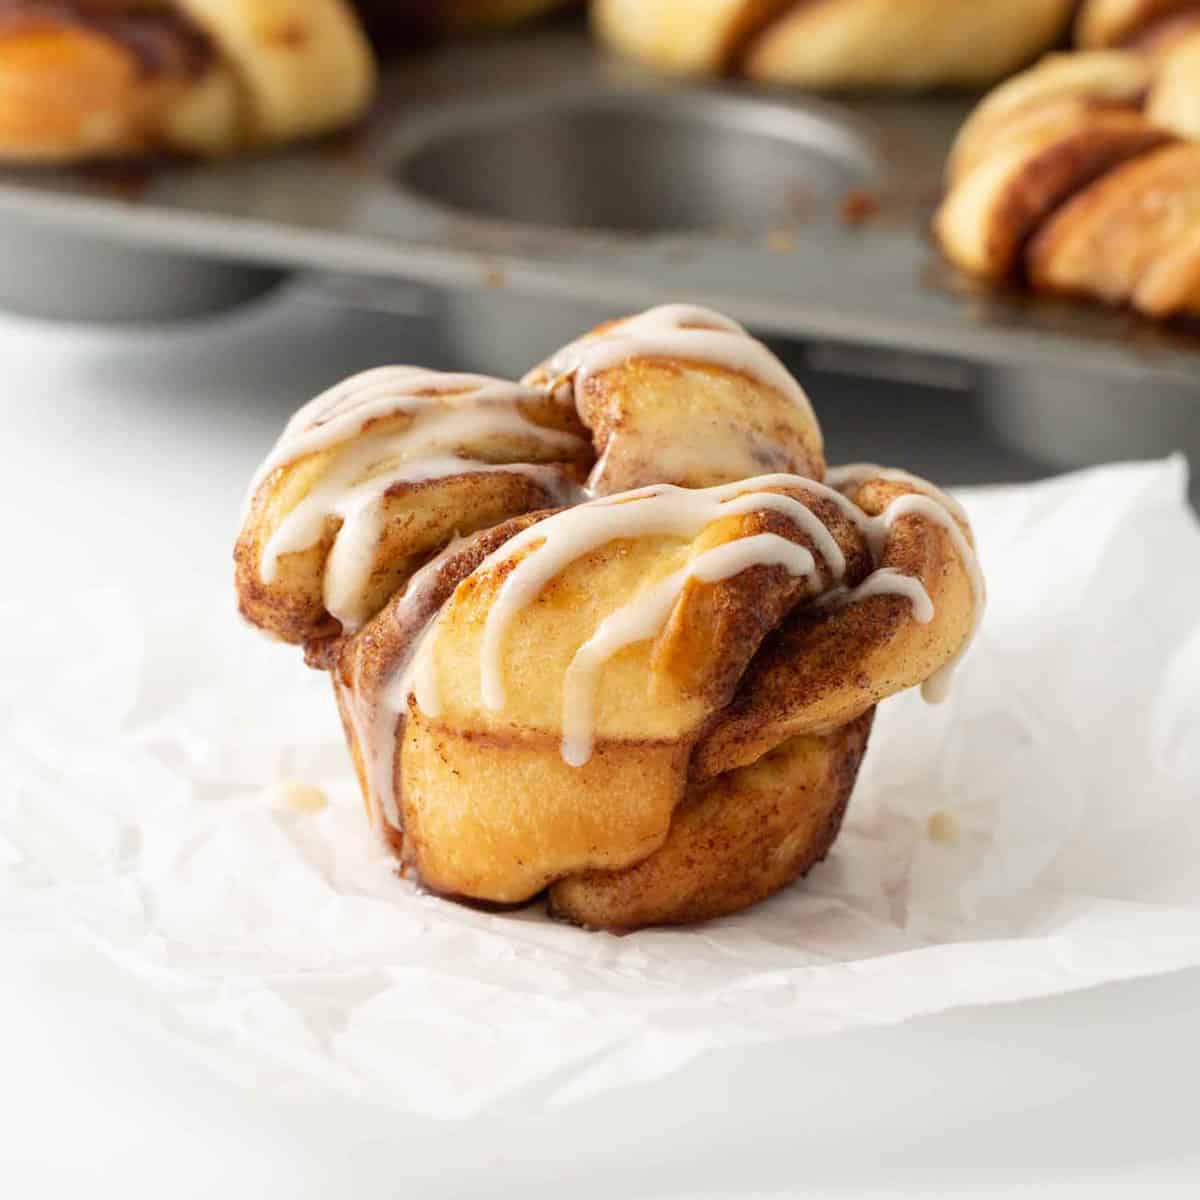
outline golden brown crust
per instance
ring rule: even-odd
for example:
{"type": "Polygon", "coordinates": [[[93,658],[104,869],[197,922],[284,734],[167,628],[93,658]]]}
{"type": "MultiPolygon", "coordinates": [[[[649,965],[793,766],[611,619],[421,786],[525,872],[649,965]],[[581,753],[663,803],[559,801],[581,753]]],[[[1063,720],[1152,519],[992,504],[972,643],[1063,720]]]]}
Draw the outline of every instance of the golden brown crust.
{"type": "Polygon", "coordinates": [[[625,867],[639,861],[661,845],[683,791],[689,747],[685,741],[608,741],[580,768],[565,763],[560,752],[561,737],[539,731],[480,731],[427,718],[418,711],[408,717],[403,750],[404,858],[429,890],[504,904],[525,902],[555,880],[582,870],[625,867]]]}
{"type": "Polygon", "coordinates": [[[1075,23],[1075,40],[1082,48],[1100,48],[1145,45],[1161,33],[1164,26],[1170,26],[1182,18],[1189,19],[1200,13],[1200,4],[1195,0],[1084,0],[1075,23]]]}
{"type": "MultiPolygon", "coordinates": [[[[404,838],[384,830],[413,872],[430,890],[500,903],[519,902],[572,871],[627,865],[641,860],[661,842],[684,788],[690,739],[677,736],[658,740],[627,736],[644,723],[637,717],[621,737],[608,736],[583,769],[562,762],[559,729],[540,729],[510,717],[496,726],[480,720],[427,719],[418,711],[399,716],[398,752],[388,771],[404,817],[404,838]],[[580,796],[590,796],[588,820],[579,818],[580,796]]],[[[710,708],[723,706],[761,641],[794,604],[802,585],[776,568],[754,568],[720,584],[689,586],[664,634],[646,653],[653,703],[669,703],[663,693],[699,698],[710,708]]],[[[488,605],[478,599],[484,559],[513,536],[549,514],[532,514],[468,538],[439,562],[436,580],[424,589],[417,605],[400,593],[357,635],[308,648],[311,663],[334,667],[335,687],[355,765],[370,809],[364,750],[350,706],[372,713],[385,685],[406,662],[432,614],[447,611],[445,621],[454,621],[454,603],[488,605]]],[[[870,569],[870,560],[854,526],[838,506],[820,496],[807,498],[809,506],[831,530],[848,557],[845,581],[856,584],[870,569]]],[[[812,541],[774,513],[766,512],[741,519],[740,533],[775,532],[812,548],[812,541]]],[[[540,599],[538,614],[557,601],[563,611],[552,615],[551,628],[567,618],[576,601],[568,582],[540,599]]],[[[579,575],[605,592],[596,558],[580,565],[579,575]]],[[[525,627],[526,641],[539,647],[548,636],[525,627]]],[[[476,655],[468,648],[461,657],[467,663],[476,655]]],[[[502,583],[503,568],[493,568],[502,583]]]]}
{"type": "Polygon", "coordinates": [[[374,88],[374,67],[368,46],[345,0],[110,0],[8,0],[0,9],[0,161],[55,162],[165,154],[219,155],[318,134],[353,121],[365,110],[374,88]]]}
{"type": "MultiPolygon", "coordinates": [[[[790,882],[822,858],[834,839],[865,748],[875,702],[946,667],[969,641],[983,596],[971,574],[970,531],[951,514],[954,505],[921,480],[865,466],[838,475],[844,494],[794,472],[824,473],[820,434],[804,394],[779,375],[774,360],[724,318],[674,306],[632,320],[621,341],[575,343],[554,360],[565,374],[536,370],[524,386],[390,368],[349,381],[303,409],[262,471],[237,552],[242,610],[276,634],[304,641],[308,662],[331,672],[344,730],[371,819],[413,876],[431,891],[474,902],[514,906],[549,889],[553,912],[583,925],[620,929],[701,920],[740,910],[790,882]],[[361,474],[396,461],[418,424],[426,440],[449,404],[455,431],[513,401],[556,436],[497,446],[495,437],[514,437],[511,419],[471,434],[471,456],[489,452],[500,469],[480,474],[467,461],[416,489],[398,542],[376,532],[377,568],[358,583],[366,623],[354,633],[341,630],[325,608],[338,529],[309,523],[278,559],[295,573],[263,584],[263,546],[299,512],[321,514],[331,481],[354,492],[361,474]],[[588,468],[600,497],[582,508],[524,513],[493,524],[476,506],[513,480],[531,482],[516,454],[565,445],[586,449],[556,465],[579,476],[588,468]],[[613,492],[613,487],[654,482],[655,467],[677,486],[613,492]],[[577,438],[576,406],[594,443],[577,438]]],[[[352,537],[357,557],[373,546],[352,537]]]]}
{"type": "MultiPolygon", "coordinates": [[[[704,781],[751,763],[789,739],[834,729],[855,719],[887,697],[924,681],[945,665],[969,636],[974,609],[970,578],[947,532],[920,515],[901,517],[892,527],[879,565],[920,580],[934,603],[934,620],[925,626],[914,621],[909,600],[895,595],[874,596],[842,608],[803,607],[796,610],[745,671],[732,702],[719,712],[697,745],[690,768],[693,781],[704,781]]],[[[857,490],[856,503],[869,515],[879,515],[898,496],[921,493],[912,485],[876,479],[857,490]]]]}
{"type": "Polygon", "coordinates": [[[1195,225],[1166,253],[1146,268],[1132,296],[1132,304],[1137,310],[1150,317],[1163,319],[1181,315],[1192,317],[1200,316],[1200,225],[1195,225]]]}
{"type": "MultiPolygon", "coordinates": [[[[420,597],[414,597],[406,589],[396,593],[387,606],[353,637],[329,636],[305,643],[305,659],[312,668],[330,671],[345,734],[370,821],[392,845],[397,854],[403,853],[404,840],[399,830],[389,827],[375,807],[377,801],[367,776],[366,750],[351,709],[365,712],[373,720],[388,682],[408,663],[425,628],[447,602],[461,582],[491,554],[518,533],[550,515],[549,511],[524,514],[454,542],[429,568],[435,573],[420,597]]],[[[402,789],[398,766],[407,713],[397,715],[395,750],[392,762],[385,765],[387,781],[397,797],[402,789]]]]}
{"type": "Polygon", "coordinates": [[[1060,38],[1068,24],[1075,0],[1009,0],[1001,5],[965,0],[917,0],[897,5],[894,0],[826,0],[820,3],[794,5],[758,37],[745,58],[745,71],[751,78],[815,88],[893,88],[919,90],[940,87],[975,87],[996,81],[1025,65],[1060,38]]]}
{"type": "MultiPolygon", "coordinates": [[[[766,511],[743,518],[738,532],[743,538],[770,533],[805,547],[817,560],[819,576],[813,583],[791,576],[779,567],[754,567],[718,584],[690,581],[653,651],[650,665],[656,677],[671,679],[683,693],[701,698],[713,709],[723,708],[729,703],[765,638],[776,631],[795,605],[816,590],[823,593],[838,585],[812,538],[779,513],[766,511]]],[[[847,561],[841,583],[853,587],[866,578],[874,566],[863,540],[844,512],[828,499],[797,491],[792,493],[833,535],[847,561]]],[[[716,536],[727,536],[733,531],[727,528],[716,536]]]]}
{"type": "MultiPolygon", "coordinates": [[[[353,613],[362,623],[373,617],[419,568],[455,538],[497,525],[512,516],[554,506],[559,500],[550,485],[557,480],[581,482],[590,461],[586,443],[569,404],[518,392],[516,400],[481,404],[480,422],[497,406],[531,422],[530,432],[464,431],[454,444],[444,448],[466,455],[461,471],[432,478],[398,481],[387,488],[380,504],[380,531],[372,550],[368,585],[357,598],[353,613]],[[538,444],[535,434],[541,429],[574,435],[564,446],[538,444]],[[550,476],[531,474],[523,468],[526,463],[543,464],[554,471],[550,476]],[[490,469],[471,469],[471,461],[493,464],[490,469]]],[[[357,435],[283,463],[260,482],[251,500],[234,552],[235,578],[240,611],[249,621],[281,640],[301,644],[340,633],[341,625],[326,608],[326,572],[342,526],[341,517],[326,515],[320,537],[306,547],[278,555],[273,578],[263,568],[272,539],[313,492],[331,479],[354,454],[362,460],[353,482],[369,481],[392,465],[392,439],[412,431],[429,412],[453,412],[464,392],[458,385],[448,390],[426,389],[415,397],[426,402],[418,409],[401,409],[361,430],[357,435]]]]}
{"type": "MultiPolygon", "coordinates": [[[[673,814],[688,792],[805,734],[825,734],[857,719],[878,700],[929,677],[951,659],[969,636],[975,605],[964,567],[945,531],[920,513],[898,518],[888,536],[882,563],[924,582],[939,616],[926,626],[916,623],[909,600],[881,595],[815,617],[803,601],[833,583],[829,574],[807,585],[778,567],[756,566],[718,583],[689,583],[657,637],[626,648],[598,674],[594,754],[581,768],[564,762],[563,687],[571,659],[601,621],[673,564],[712,547],[768,530],[811,548],[804,530],[766,510],[718,521],[686,548],[653,536],[613,543],[573,561],[520,614],[503,652],[503,675],[513,683],[502,712],[490,711],[478,688],[484,623],[513,567],[512,558],[485,563],[461,583],[438,617],[431,658],[440,693],[440,714],[430,719],[410,704],[401,769],[406,861],[436,890],[504,903],[525,899],[549,883],[583,871],[619,869],[641,861],[667,839],[673,814]]],[[[799,484],[786,493],[820,511],[848,557],[845,583],[853,587],[872,567],[856,527],[829,501],[807,499],[799,484]]],[[[866,512],[882,511],[892,500],[917,488],[878,480],[859,489],[866,512]]]]}
{"type": "Polygon", "coordinates": [[[720,75],[734,68],[742,50],[752,42],[752,36],[767,27],[772,19],[795,4],[795,0],[600,0],[591,6],[592,24],[599,38],[613,49],[666,71],[684,75],[720,75]]]}
{"type": "MultiPolygon", "coordinates": [[[[694,536],[651,535],[613,540],[576,558],[560,570],[519,615],[520,636],[510,636],[503,650],[503,672],[508,679],[539,681],[539,687],[513,688],[502,714],[492,713],[478,689],[485,620],[516,565],[536,548],[482,566],[463,582],[440,614],[434,660],[445,683],[442,689],[443,717],[476,731],[539,730],[561,743],[562,680],[575,653],[605,617],[650,585],[710,550],[768,532],[813,552],[816,548],[808,533],[791,519],[764,507],[740,516],[718,518],[694,536]]],[[[685,584],[658,636],[631,646],[604,665],[599,687],[613,699],[596,714],[596,741],[671,740],[694,737],[713,710],[723,708],[765,636],[804,598],[832,589],[834,580],[819,553],[817,574],[805,578],[776,565],[755,565],[712,583],[693,578],[685,584]]],[[[765,488],[760,492],[790,496],[807,509],[824,515],[847,560],[846,583],[855,584],[871,570],[866,548],[854,525],[826,501],[808,496],[798,485],[765,488]]]]}
{"type": "MultiPolygon", "coordinates": [[[[553,505],[556,499],[538,481],[520,473],[467,473],[449,478],[398,484],[388,490],[385,507],[388,515],[382,537],[376,549],[377,566],[373,569],[370,589],[363,595],[362,614],[368,621],[408,579],[454,537],[489,528],[515,514],[534,511],[553,505]]],[[[325,569],[341,523],[329,517],[320,540],[311,547],[281,557],[275,577],[268,583],[262,577],[263,552],[275,525],[272,508],[263,505],[264,519],[252,521],[236,545],[234,562],[240,612],[247,620],[284,641],[301,644],[338,633],[341,625],[325,609],[323,590],[325,569]]]]}
{"type": "Polygon", "coordinates": [[[147,54],[140,39],[113,36],[113,30],[72,22],[53,27],[41,22],[10,23],[0,31],[0,158],[45,162],[146,153],[159,146],[162,114],[185,102],[185,97],[209,78],[220,88],[221,74],[214,58],[185,52],[186,40],[177,40],[166,26],[160,28],[154,70],[147,70],[147,54]]]}
{"type": "Polygon", "coordinates": [[[948,163],[946,177],[952,186],[1007,140],[1013,140],[1043,123],[1052,112],[1084,112],[1098,108],[1115,107],[1137,108],[1150,88],[1154,75],[1151,64],[1142,56],[1121,50],[1048,55],[1035,67],[994,88],[976,107],[957,135],[948,163]]]}
{"type": "Polygon", "coordinates": [[[613,48],[665,70],[687,74],[717,74],[736,67],[753,79],[816,88],[921,88],[976,85],[991,82],[1028,63],[1060,38],[1069,22],[1076,0],[1008,0],[1002,5],[969,0],[733,0],[598,0],[591,11],[598,36],[613,48]]]}
{"type": "Polygon", "coordinates": [[[787,741],[752,764],[691,787],[673,814],[667,839],[658,849],[633,866],[621,871],[590,871],[559,881],[549,891],[551,914],[589,928],[621,932],[650,926],[693,923],[734,913],[761,901],[804,875],[827,855],[836,837],[867,746],[874,710],[870,710],[828,735],[810,735],[787,741]]]}
{"type": "MultiPolygon", "coordinates": [[[[1124,51],[1091,52],[1054,57],[1001,88],[981,104],[962,130],[947,169],[949,189],[935,220],[935,230],[947,256],[965,270],[991,280],[1006,279],[1021,266],[1033,287],[1132,306],[1149,317],[1165,318],[1196,313],[1196,190],[1200,183],[1194,145],[1178,144],[1179,137],[1200,137],[1200,32],[1158,41],[1155,57],[1124,51]]],[[[1111,7],[1105,17],[1116,21],[1117,7],[1111,7]]]]}
{"type": "Polygon", "coordinates": [[[169,6],[144,3],[124,5],[82,0],[0,0],[0,38],[38,33],[43,35],[73,29],[115,43],[131,55],[144,75],[196,76],[211,65],[216,51],[206,33],[183,13],[169,6]]]}
{"type": "Polygon", "coordinates": [[[1196,300],[1200,284],[1200,264],[1196,260],[1196,240],[1200,233],[1200,144],[1170,145],[1114,171],[1081,193],[1056,213],[1031,244],[1028,257],[1030,280],[1041,289],[1095,297],[1109,303],[1133,303],[1151,316],[1166,317],[1186,313],[1200,315],[1196,300]]]}
{"type": "Polygon", "coordinates": [[[1147,117],[1155,124],[1187,138],[1200,141],[1200,30],[1196,30],[1175,42],[1157,61],[1155,81],[1147,97],[1146,106],[1147,117]]]}
{"type": "MultiPolygon", "coordinates": [[[[758,378],[717,363],[634,353],[616,365],[589,375],[579,384],[573,374],[557,379],[550,361],[529,372],[524,382],[534,387],[555,386],[556,394],[572,394],[582,422],[590,430],[598,467],[591,481],[593,493],[602,496],[660,482],[695,488],[763,474],[783,473],[821,479],[826,467],[821,431],[809,407],[758,378]]],[[[583,340],[585,344],[617,331],[624,321],[602,323],[583,340]]],[[[700,330],[708,328],[699,314],[681,328],[700,330]]]]}

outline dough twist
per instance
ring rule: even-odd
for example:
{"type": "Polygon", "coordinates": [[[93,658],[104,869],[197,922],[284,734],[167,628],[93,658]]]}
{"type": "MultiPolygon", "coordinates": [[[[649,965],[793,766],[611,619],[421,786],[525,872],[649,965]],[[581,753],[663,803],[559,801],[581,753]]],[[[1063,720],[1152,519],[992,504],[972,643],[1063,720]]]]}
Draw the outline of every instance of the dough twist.
{"type": "Polygon", "coordinates": [[[1186,30],[1176,22],[1172,37],[1156,39],[1154,54],[1125,50],[1099,50],[1053,56],[997,89],[980,104],[959,135],[947,169],[947,194],[934,222],[945,254],[966,271],[995,282],[1021,275],[1036,289],[1085,296],[1116,304],[1128,304],[1149,317],[1166,318],[1200,313],[1200,142],[1200,25],[1186,30]]]}
{"type": "Polygon", "coordinates": [[[375,68],[370,49],[347,0],[0,0],[0,159],[29,162],[64,162],[166,153],[218,156],[320,134],[350,123],[365,111],[374,92],[375,68]]]}
{"type": "Polygon", "coordinates": [[[825,472],[820,431],[803,391],[772,354],[731,321],[700,308],[673,305],[602,327],[532,371],[521,385],[393,367],[353,379],[300,411],[255,479],[235,557],[241,610],[269,633],[305,644],[310,663],[330,671],[355,766],[373,822],[429,889],[496,904],[519,904],[547,889],[552,911],[582,925],[622,929],[706,919],[751,905],[805,872],[827,852],[840,824],[879,700],[910,686],[939,683],[970,641],[985,593],[962,509],[934,487],[903,473],[867,466],[825,472]]]}

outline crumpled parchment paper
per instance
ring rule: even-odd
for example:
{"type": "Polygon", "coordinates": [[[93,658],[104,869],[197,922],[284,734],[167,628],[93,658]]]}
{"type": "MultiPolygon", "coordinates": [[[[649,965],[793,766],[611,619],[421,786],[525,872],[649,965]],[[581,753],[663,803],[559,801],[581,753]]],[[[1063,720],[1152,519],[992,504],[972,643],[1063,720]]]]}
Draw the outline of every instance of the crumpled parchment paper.
{"type": "Polygon", "coordinates": [[[0,650],[0,929],[82,940],[141,982],[146,1010],[213,1064],[262,1086],[337,1088],[414,1111],[451,1117],[475,1112],[531,1084],[559,1103],[666,1074],[705,1050],[815,1035],[968,1005],[1038,996],[1200,964],[1200,529],[1184,503],[1185,466],[1177,460],[1103,468],[1037,485],[966,492],[992,594],[987,620],[946,704],[930,708],[914,693],[884,704],[844,832],[830,858],[804,882],[749,913],[701,927],[612,937],[553,924],[538,912],[492,916],[418,894],[374,844],[361,811],[326,679],[303,668],[296,652],[262,641],[234,618],[230,591],[195,595],[175,613],[172,637],[148,635],[153,619],[116,586],[100,586],[26,610],[21,599],[0,601],[7,636],[0,650]],[[289,779],[324,788],[330,803],[315,813],[279,807],[276,784],[289,779]]]}

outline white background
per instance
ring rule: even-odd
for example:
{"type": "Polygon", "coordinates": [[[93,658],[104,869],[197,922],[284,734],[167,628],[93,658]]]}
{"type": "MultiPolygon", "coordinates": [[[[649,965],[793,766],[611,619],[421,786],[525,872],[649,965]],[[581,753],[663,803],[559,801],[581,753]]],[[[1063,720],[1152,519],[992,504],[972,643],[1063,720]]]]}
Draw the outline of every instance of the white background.
{"type": "MultiPolygon", "coordinates": [[[[626,1092],[547,1112],[536,1093],[468,1122],[440,1124],[346,1101],[260,1094],[219,1078],[139,1017],[140,994],[120,973],[77,948],[27,939],[6,947],[0,999],[0,1194],[16,1196],[348,1197],[529,1195],[620,1196],[1194,1196],[1200,1193],[1200,971],[1061,998],[923,1019],[901,1026],[709,1057],[631,1098],[626,1092]]],[[[319,388],[354,369],[421,356],[397,324],[292,299],[197,327],[150,336],[0,323],[6,463],[0,479],[6,534],[4,590],[63,589],[113,577],[156,604],[185,606],[189,583],[224,576],[243,483],[287,413],[319,388]]],[[[1022,476],[1030,466],[976,443],[960,412],[938,420],[938,441],[924,441],[902,422],[875,420],[860,404],[831,422],[838,436],[851,437],[859,417],[870,445],[849,445],[834,457],[880,455],[948,478],[1022,476]]]]}

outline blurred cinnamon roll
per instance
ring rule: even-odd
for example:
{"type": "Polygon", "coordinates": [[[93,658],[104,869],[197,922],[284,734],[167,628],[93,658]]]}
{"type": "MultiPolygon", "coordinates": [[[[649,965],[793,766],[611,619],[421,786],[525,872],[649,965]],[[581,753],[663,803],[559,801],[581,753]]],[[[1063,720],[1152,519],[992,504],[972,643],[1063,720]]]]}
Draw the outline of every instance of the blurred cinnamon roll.
{"type": "Polygon", "coordinates": [[[988,280],[1024,279],[1036,288],[1129,305],[1155,319],[1200,314],[1200,141],[1200,33],[1198,29],[1149,55],[1127,50],[1092,51],[1054,56],[996,90],[982,102],[958,136],[947,171],[947,194],[934,223],[943,249],[959,267],[988,280]]]}
{"type": "Polygon", "coordinates": [[[597,36],[613,49],[666,71],[697,75],[741,73],[755,80],[819,89],[867,88],[916,89],[977,86],[994,82],[1027,64],[1058,41],[1067,29],[1077,0],[1008,0],[1003,5],[967,0],[741,0],[595,0],[592,11],[597,36]]]}
{"type": "Polygon", "coordinates": [[[160,154],[219,156],[321,134],[353,122],[366,110],[374,91],[373,55],[346,0],[2,0],[0,7],[0,159],[25,162],[64,162],[160,154]]]}

